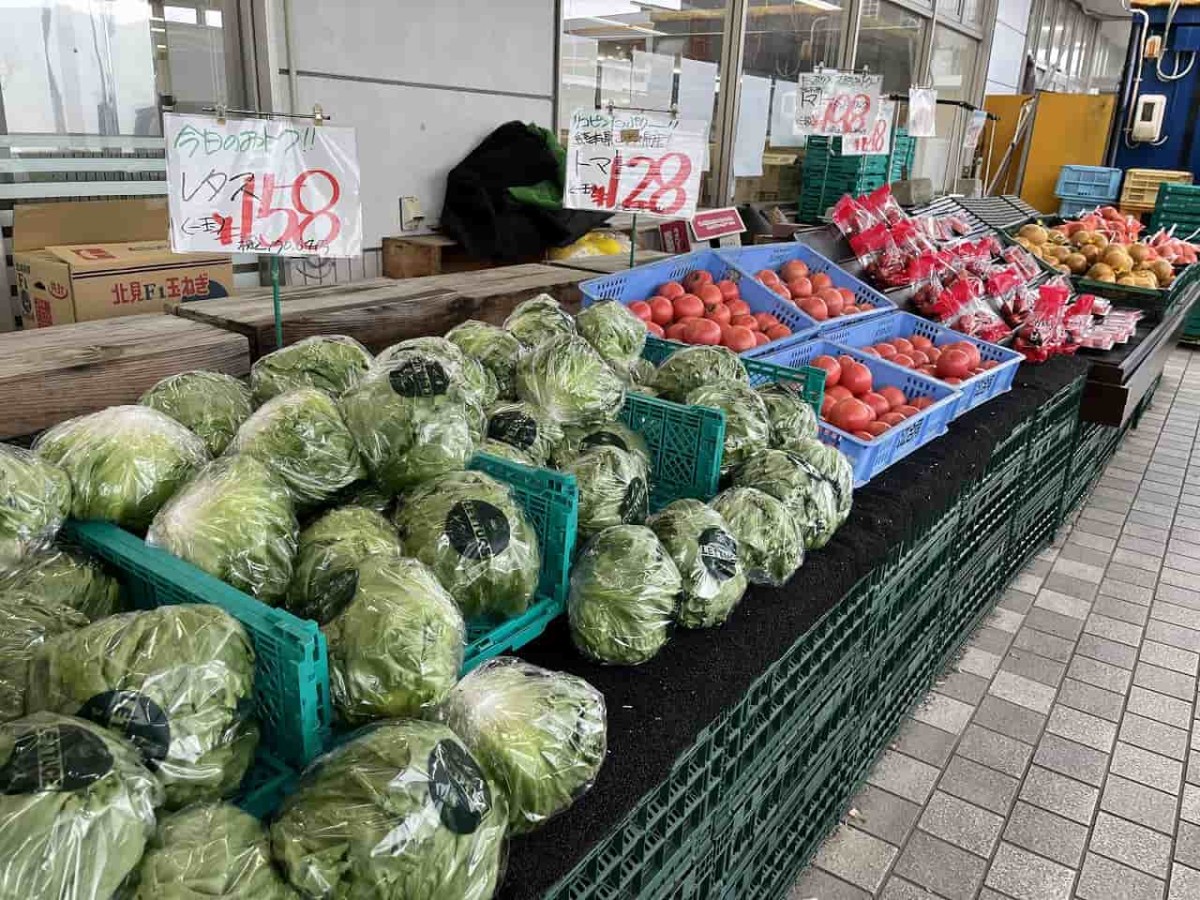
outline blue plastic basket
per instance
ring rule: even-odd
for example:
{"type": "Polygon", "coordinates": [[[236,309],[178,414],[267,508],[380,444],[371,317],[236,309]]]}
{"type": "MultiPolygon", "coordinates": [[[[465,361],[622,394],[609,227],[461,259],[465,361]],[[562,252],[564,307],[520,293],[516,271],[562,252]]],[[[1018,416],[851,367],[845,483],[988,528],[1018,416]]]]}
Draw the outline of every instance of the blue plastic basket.
{"type": "Polygon", "coordinates": [[[1064,218],[1073,218],[1085,213],[1093,211],[1099,203],[1095,200],[1062,198],[1060,201],[1058,212],[1059,217],[1064,218]]]}
{"type": "Polygon", "coordinates": [[[754,313],[770,313],[792,330],[792,336],[745,351],[741,356],[750,357],[761,356],[770,349],[802,342],[816,334],[818,322],[783,300],[752,277],[746,277],[714,250],[698,251],[582,282],[580,286],[585,307],[605,299],[613,299],[625,305],[652,297],[660,285],[670,281],[681,281],[689,272],[706,270],[718,281],[728,278],[738,283],[741,298],[754,313]]]}
{"type": "Polygon", "coordinates": [[[1118,168],[1078,165],[1063,165],[1055,185],[1055,195],[1062,199],[1078,200],[1109,201],[1115,200],[1119,195],[1123,171],[1118,168]]]}
{"type": "Polygon", "coordinates": [[[961,396],[960,392],[935,380],[850,347],[820,339],[776,353],[767,361],[790,367],[808,366],[817,356],[826,355],[836,357],[847,355],[866,365],[872,374],[874,389],[894,385],[910,397],[927,396],[933,397],[935,403],[870,442],[858,438],[819,419],[819,436],[822,441],[840,450],[853,465],[856,487],[866,483],[885,469],[946,432],[961,396]]]}
{"type": "MultiPolygon", "coordinates": [[[[896,309],[896,305],[883,294],[850,275],[837,265],[809,247],[793,241],[784,243],[753,246],[716,251],[746,278],[753,279],[755,273],[764,269],[778,270],[788,261],[799,260],[805,263],[812,273],[822,273],[828,275],[834,287],[848,289],[854,294],[857,303],[865,303],[873,306],[875,311],[833,318],[817,324],[817,335],[823,339],[828,331],[848,322],[859,321],[896,309]]],[[[760,349],[769,352],[757,354],[760,359],[769,357],[781,348],[774,345],[766,345],[760,349]]]]}
{"type": "Polygon", "coordinates": [[[909,338],[914,335],[926,337],[937,347],[966,340],[977,347],[982,360],[996,362],[997,366],[983,374],[966,379],[957,388],[962,394],[954,413],[955,418],[1010,389],[1018,367],[1023,359],[1021,354],[941,326],[906,312],[898,311],[861,322],[850,322],[821,336],[826,340],[855,348],[859,348],[898,338],[909,338]]]}

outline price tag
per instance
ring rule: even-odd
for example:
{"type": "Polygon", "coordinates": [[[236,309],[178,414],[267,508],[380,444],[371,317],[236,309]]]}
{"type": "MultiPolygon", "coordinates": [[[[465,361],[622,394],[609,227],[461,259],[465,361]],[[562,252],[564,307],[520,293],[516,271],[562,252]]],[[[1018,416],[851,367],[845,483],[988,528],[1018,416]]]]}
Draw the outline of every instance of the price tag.
{"type": "Polygon", "coordinates": [[[973,153],[976,149],[981,135],[985,127],[987,114],[985,110],[977,110],[972,113],[971,119],[968,122],[964,136],[963,149],[969,153],[973,153]]]}
{"type": "Polygon", "coordinates": [[[859,136],[843,136],[842,141],[842,156],[861,155],[881,155],[890,153],[892,127],[895,104],[889,100],[881,100],[867,134],[859,136]]]}
{"type": "Polygon", "coordinates": [[[847,72],[822,71],[800,74],[796,102],[796,128],[798,134],[824,136],[867,135],[881,103],[882,75],[863,74],[847,72]]]}
{"type": "Polygon", "coordinates": [[[707,142],[707,123],[673,118],[661,114],[616,110],[612,112],[577,110],[571,118],[567,154],[567,165],[564,207],[611,212],[628,212],[675,218],[690,218],[696,207],[707,142]]]}
{"type": "Polygon", "coordinates": [[[362,253],[362,225],[359,171],[354,130],[291,120],[220,120],[203,116],[168,114],[164,116],[172,249],[179,252],[231,252],[288,256],[351,257],[362,253]]]}

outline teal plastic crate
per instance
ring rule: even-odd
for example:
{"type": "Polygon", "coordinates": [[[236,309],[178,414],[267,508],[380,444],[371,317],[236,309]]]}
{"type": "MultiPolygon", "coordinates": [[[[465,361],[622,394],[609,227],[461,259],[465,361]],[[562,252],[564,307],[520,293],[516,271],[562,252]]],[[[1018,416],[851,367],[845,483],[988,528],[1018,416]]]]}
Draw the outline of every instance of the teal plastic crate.
{"type": "Polygon", "coordinates": [[[644,438],[650,450],[652,463],[650,505],[653,512],[678,499],[689,498],[709,501],[718,491],[726,423],[724,411],[705,407],[689,406],[631,392],[627,397],[620,414],[621,421],[644,438]]]}
{"type": "Polygon", "coordinates": [[[69,520],[64,529],[65,537],[115,570],[134,606],[145,609],[168,603],[210,603],[221,607],[242,623],[253,642],[256,658],[255,687],[257,714],[262,732],[262,745],[282,761],[301,767],[323,750],[329,737],[332,714],[329,691],[326,640],[316,623],[299,618],[282,609],[270,607],[163,550],[146,545],[142,539],[109,522],[69,520]]]}
{"type": "Polygon", "coordinates": [[[261,820],[266,820],[276,812],[285,797],[296,788],[299,778],[298,770],[284,763],[267,751],[260,749],[251,768],[247,773],[233,801],[239,808],[261,820]]]}

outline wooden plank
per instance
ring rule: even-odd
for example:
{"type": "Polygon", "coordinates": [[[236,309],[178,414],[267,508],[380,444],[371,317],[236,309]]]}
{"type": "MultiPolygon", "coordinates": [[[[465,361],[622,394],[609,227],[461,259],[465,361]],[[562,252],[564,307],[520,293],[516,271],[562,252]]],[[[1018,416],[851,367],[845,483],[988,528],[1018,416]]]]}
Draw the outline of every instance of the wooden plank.
{"type": "Polygon", "coordinates": [[[4,397],[5,409],[0,418],[0,439],[31,434],[66,419],[113,405],[135,403],[143,392],[165,376],[199,368],[239,376],[247,375],[250,363],[248,342],[241,336],[177,317],[162,315],[139,315],[0,335],[0,396],[4,397]]]}
{"type": "MultiPolygon", "coordinates": [[[[613,274],[629,269],[628,253],[602,256],[587,256],[570,259],[553,261],[550,265],[571,269],[575,269],[596,274],[613,274]]],[[[668,258],[673,254],[655,250],[638,250],[635,254],[634,265],[638,266],[668,258]]]]}
{"type": "MultiPolygon", "coordinates": [[[[343,334],[355,337],[375,352],[408,337],[442,334],[466,318],[479,318],[499,325],[519,302],[542,292],[551,294],[573,312],[579,308],[578,283],[588,275],[581,271],[531,264],[471,272],[399,280],[379,279],[349,284],[285,289],[281,294],[285,345],[315,334],[343,334]]],[[[172,309],[176,315],[242,334],[249,338],[252,360],[275,349],[273,303],[268,289],[233,298],[184,304],[172,309]]]]}

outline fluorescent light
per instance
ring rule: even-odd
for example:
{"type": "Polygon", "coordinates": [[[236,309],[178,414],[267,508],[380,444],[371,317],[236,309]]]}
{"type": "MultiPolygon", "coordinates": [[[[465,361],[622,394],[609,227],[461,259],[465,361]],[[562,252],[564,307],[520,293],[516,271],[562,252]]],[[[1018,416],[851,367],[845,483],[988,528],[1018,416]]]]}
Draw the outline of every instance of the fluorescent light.
{"type": "Polygon", "coordinates": [[[831,12],[832,11],[841,11],[841,7],[825,0],[793,0],[794,5],[799,5],[806,6],[819,11],[831,12]]]}

